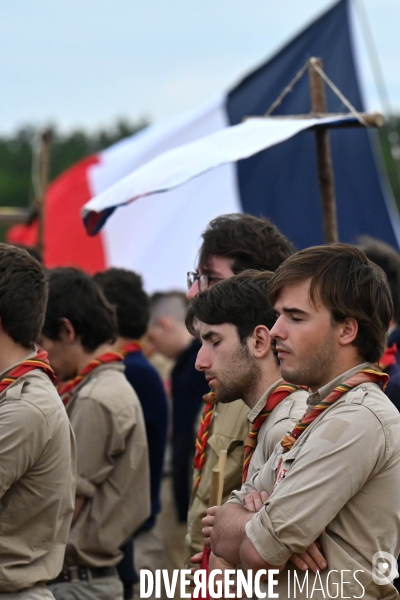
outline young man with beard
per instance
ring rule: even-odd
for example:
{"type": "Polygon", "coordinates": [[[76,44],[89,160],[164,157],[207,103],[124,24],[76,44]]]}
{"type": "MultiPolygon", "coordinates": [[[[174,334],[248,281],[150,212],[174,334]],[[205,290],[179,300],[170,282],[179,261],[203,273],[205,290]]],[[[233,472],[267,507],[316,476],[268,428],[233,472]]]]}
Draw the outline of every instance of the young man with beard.
{"type": "Polygon", "coordinates": [[[24,250],[0,243],[0,482],[0,597],[6,599],[34,600],[53,599],[52,595],[45,587],[46,582],[57,575],[61,568],[74,506],[76,474],[76,462],[74,437],[63,406],[54,385],[55,377],[44,351],[34,347],[44,319],[48,290],[47,280],[42,266],[24,250]]]}
{"type": "MultiPolygon", "coordinates": [[[[201,293],[191,302],[186,319],[188,330],[203,342],[196,361],[196,368],[203,373],[215,395],[215,400],[223,404],[238,402],[240,397],[250,410],[248,417],[250,431],[245,443],[242,465],[242,482],[248,481],[268,460],[280,440],[296,423],[305,411],[308,392],[282,380],[278,361],[274,353],[270,332],[275,322],[275,312],[267,300],[268,284],[273,273],[248,270],[224,281],[212,288],[201,293]]],[[[311,544],[307,553],[293,559],[300,569],[307,570],[309,565],[314,571],[327,565],[315,544],[311,544]]],[[[203,534],[207,545],[217,507],[211,507],[203,521],[203,534]]],[[[236,565],[219,564],[212,556],[210,568],[231,568],[236,565]]]]}
{"type": "MultiPolygon", "coordinates": [[[[200,292],[214,286],[217,283],[247,269],[265,270],[273,271],[294,252],[294,247],[275,225],[267,219],[244,214],[230,214],[220,216],[213,220],[202,235],[203,241],[199,252],[198,271],[188,273],[188,298],[192,299],[200,292]]],[[[216,404],[206,403],[203,413],[210,421],[208,437],[204,445],[204,460],[195,462],[194,482],[188,515],[188,532],[186,537],[187,565],[191,566],[189,558],[203,550],[202,519],[206,515],[209,504],[211,475],[213,468],[217,466],[220,451],[226,449],[228,453],[223,492],[223,501],[228,499],[231,491],[240,487],[242,479],[242,468],[244,445],[249,432],[248,407],[241,400],[228,404],[216,404]]]]}
{"type": "Polygon", "coordinates": [[[383,271],[368,260],[362,251],[345,243],[305,249],[293,256],[278,268],[269,285],[269,297],[278,316],[270,335],[275,339],[283,377],[292,383],[310,386],[311,391],[306,412],[254,479],[232,495],[232,499],[217,511],[211,538],[212,552],[231,563],[242,565],[244,569],[279,569],[278,583],[274,590],[281,597],[313,598],[319,600],[341,592],[341,597],[362,597],[367,600],[398,598],[393,582],[400,544],[400,414],[381,389],[388,377],[373,365],[382,357],[393,307],[383,271]],[[288,560],[293,553],[303,551],[318,535],[329,566],[306,584],[303,573],[295,572],[288,560]],[[296,577],[302,587],[292,591],[296,577]]]}
{"type": "Polygon", "coordinates": [[[124,376],[123,353],[114,351],[112,345],[117,335],[115,313],[92,278],[79,270],[71,268],[58,268],[50,272],[49,299],[40,343],[48,352],[51,363],[61,382],[59,391],[76,436],[77,448],[78,476],[74,516],[65,554],[64,567],[59,576],[51,582],[51,590],[57,600],[66,600],[72,597],[78,600],[123,600],[123,590],[116,568],[122,557],[120,548],[150,515],[150,489],[146,435],[141,406],[135,393],[124,376]]]}

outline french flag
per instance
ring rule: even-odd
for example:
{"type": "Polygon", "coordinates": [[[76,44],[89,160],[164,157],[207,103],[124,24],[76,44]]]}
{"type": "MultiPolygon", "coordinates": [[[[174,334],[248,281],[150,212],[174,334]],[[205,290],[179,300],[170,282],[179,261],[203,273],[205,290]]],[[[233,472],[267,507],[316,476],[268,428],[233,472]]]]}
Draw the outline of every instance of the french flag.
{"type": "MultiPolygon", "coordinates": [[[[199,108],[153,125],[97,154],[82,160],[60,176],[49,186],[46,198],[44,228],[44,261],[47,266],[77,265],[91,273],[112,266],[125,267],[143,274],[147,290],[184,287],[185,272],[194,268],[202,232],[210,220],[223,213],[244,212],[269,218],[300,248],[323,243],[321,204],[317,178],[315,141],[313,131],[303,131],[282,144],[276,145],[249,158],[218,167],[173,190],[143,198],[113,212],[98,235],[91,237],[86,232],[80,215],[82,206],[143,165],[165,152],[199,139],[242,121],[245,116],[263,116],[311,55],[322,58],[325,72],[359,112],[364,110],[353,57],[348,0],[341,0],[298,35],[269,61],[253,72],[227,93],[223,93],[199,108]]],[[[377,161],[375,131],[349,128],[331,131],[330,137],[334,170],[340,241],[354,243],[361,234],[368,234],[384,240],[396,248],[400,245],[400,222],[396,208],[377,161]]],[[[277,115],[308,114],[311,106],[308,77],[301,78],[272,114],[277,115]]],[[[9,242],[34,242],[36,234],[34,225],[30,228],[15,227],[10,233],[9,242]]],[[[338,97],[327,89],[329,112],[347,112],[338,97]]]]}

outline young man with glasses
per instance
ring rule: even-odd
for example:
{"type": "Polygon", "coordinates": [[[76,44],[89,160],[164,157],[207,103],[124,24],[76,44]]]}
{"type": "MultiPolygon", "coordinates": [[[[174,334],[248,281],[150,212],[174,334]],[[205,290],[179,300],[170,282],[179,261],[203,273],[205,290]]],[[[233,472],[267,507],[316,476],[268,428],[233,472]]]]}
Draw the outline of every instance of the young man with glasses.
{"type": "MultiPolygon", "coordinates": [[[[194,298],[199,292],[215,285],[220,281],[248,269],[275,271],[277,267],[296,250],[288,239],[267,219],[244,214],[227,214],[212,220],[202,236],[203,241],[200,251],[197,271],[188,273],[188,299],[194,298]]],[[[228,454],[223,493],[223,501],[227,500],[231,491],[240,488],[242,475],[244,444],[249,431],[248,408],[241,400],[230,404],[216,404],[210,424],[204,463],[201,467],[201,473],[195,468],[194,483],[188,516],[188,532],[186,537],[187,565],[191,564],[189,558],[201,552],[203,547],[202,519],[206,514],[209,502],[211,473],[218,461],[218,456],[221,450],[227,450],[228,454]]]]}

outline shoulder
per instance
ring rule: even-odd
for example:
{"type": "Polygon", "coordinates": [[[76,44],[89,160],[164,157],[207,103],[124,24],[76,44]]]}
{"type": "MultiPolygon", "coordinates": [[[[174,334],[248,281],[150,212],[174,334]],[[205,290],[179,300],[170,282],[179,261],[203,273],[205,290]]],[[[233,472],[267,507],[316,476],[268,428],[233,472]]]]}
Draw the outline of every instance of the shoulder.
{"type": "Polygon", "coordinates": [[[294,419],[297,420],[303,415],[307,408],[307,401],[309,394],[306,390],[298,389],[286,397],[272,412],[271,416],[274,423],[287,419],[290,420],[294,419]]]}
{"type": "Polygon", "coordinates": [[[352,413],[357,414],[357,410],[364,413],[366,408],[380,422],[383,427],[395,421],[400,420],[400,416],[399,412],[384,392],[376,384],[368,382],[355,388],[346,394],[343,410],[348,411],[350,405],[353,409],[352,413]]]}
{"type": "Polygon", "coordinates": [[[84,399],[89,399],[94,403],[99,404],[110,412],[114,414],[133,411],[140,407],[138,398],[132,387],[127,380],[124,373],[124,366],[121,362],[116,364],[112,363],[99,366],[96,370],[79,389],[77,395],[77,400],[84,399]]]}
{"type": "Polygon", "coordinates": [[[125,376],[134,388],[142,388],[150,391],[153,393],[160,390],[164,393],[164,387],[160,375],[151,363],[140,352],[128,354],[124,361],[125,367],[125,376]]]}
{"type": "Polygon", "coordinates": [[[249,409],[245,403],[241,400],[237,400],[226,404],[218,403],[215,405],[214,416],[212,424],[212,433],[215,435],[220,434],[232,438],[245,438],[250,427],[248,420],[249,409]]]}
{"type": "Polygon", "coordinates": [[[50,380],[47,375],[39,370],[34,370],[21,377],[4,392],[0,404],[0,416],[3,421],[8,420],[13,423],[17,428],[20,425],[25,428],[27,433],[31,430],[40,430],[44,432],[52,432],[57,423],[68,423],[68,418],[65,409],[59,396],[53,384],[50,380]]]}

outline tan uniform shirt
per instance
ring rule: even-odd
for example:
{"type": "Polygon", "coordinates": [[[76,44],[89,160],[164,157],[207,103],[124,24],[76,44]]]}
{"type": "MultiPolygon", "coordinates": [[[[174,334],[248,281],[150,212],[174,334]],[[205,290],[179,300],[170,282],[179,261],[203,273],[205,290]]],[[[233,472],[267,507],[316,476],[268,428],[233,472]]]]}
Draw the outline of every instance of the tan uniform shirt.
{"type": "MultiPolygon", "coordinates": [[[[296,422],[302,417],[306,410],[309,393],[304,390],[298,390],[287,396],[278,406],[277,405],[266,419],[258,432],[257,445],[251,458],[247,477],[248,481],[268,460],[277,445],[285,434],[295,426],[296,422]]],[[[264,408],[268,398],[283,381],[281,378],[268,388],[248,415],[251,428],[257,418],[264,408]]]]}
{"type": "MultiPolygon", "coordinates": [[[[315,539],[320,538],[329,567],[320,573],[320,584],[310,572],[308,586],[304,585],[305,577],[290,561],[278,578],[279,584],[273,589],[283,598],[289,597],[322,599],[339,592],[338,597],[362,597],[366,600],[393,599],[398,595],[391,582],[380,586],[372,580],[372,565],[378,551],[388,552],[396,559],[400,551],[400,416],[397,410],[376,384],[366,383],[355,388],[343,396],[321,414],[306,430],[285,457],[283,467],[288,470],[286,477],[274,488],[276,470],[281,453],[278,447],[266,465],[253,479],[251,483],[254,489],[272,494],[262,509],[246,526],[246,533],[263,559],[273,565],[285,564],[293,553],[303,552],[315,539]],[[294,592],[294,571],[303,589],[294,592]],[[316,590],[310,596],[313,585],[316,590]]],[[[363,364],[351,369],[310,396],[308,402],[310,411],[338,385],[367,365],[363,364]]],[[[231,501],[243,502],[243,494],[235,491],[231,501]]]]}
{"type": "Polygon", "coordinates": [[[76,436],[78,469],[77,495],[86,497],[85,505],[71,529],[66,551],[65,564],[93,567],[115,566],[121,559],[120,547],[150,515],[150,487],[147,442],[142,411],[138,398],[123,374],[124,366],[119,363],[109,363],[100,366],[87,375],[73,393],[67,407],[67,411],[76,436]]]}
{"type": "MultiPolygon", "coordinates": [[[[75,499],[76,466],[74,437],[63,405],[54,386],[47,375],[38,368],[18,379],[0,394],[0,592],[15,592],[55,578],[62,569],[65,547],[72,517],[75,499]]],[[[27,358],[31,358],[35,353],[31,353],[27,358]]]]}
{"type": "MultiPolygon", "coordinates": [[[[249,423],[247,419],[249,408],[240,400],[227,404],[217,403],[216,405],[207,446],[207,455],[198,489],[193,489],[188,515],[188,532],[185,539],[185,543],[187,551],[186,564],[190,565],[189,558],[196,553],[202,551],[203,547],[202,525],[201,520],[206,514],[209,505],[211,472],[217,466],[220,450],[227,450],[228,453],[223,492],[223,502],[227,500],[232,490],[239,488],[241,484],[244,449],[244,443],[249,431],[249,423]]],[[[196,481],[198,471],[194,470],[194,481],[196,481]]]]}

